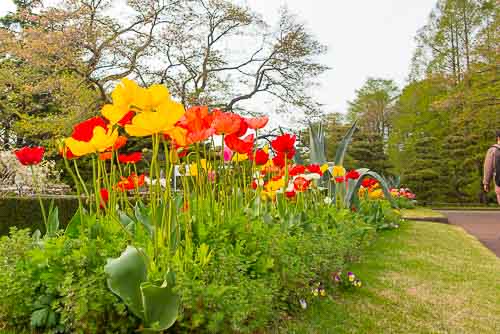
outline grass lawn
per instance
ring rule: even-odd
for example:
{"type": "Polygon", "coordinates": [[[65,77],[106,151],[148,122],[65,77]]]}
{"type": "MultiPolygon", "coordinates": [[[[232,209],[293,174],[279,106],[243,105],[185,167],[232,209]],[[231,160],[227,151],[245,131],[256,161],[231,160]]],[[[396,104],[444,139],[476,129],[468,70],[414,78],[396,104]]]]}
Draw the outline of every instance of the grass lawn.
{"type": "Polygon", "coordinates": [[[401,209],[401,213],[404,218],[406,219],[419,218],[417,219],[426,218],[444,218],[444,215],[440,213],[429,208],[421,207],[417,207],[419,208],[411,209],[401,209]]]}
{"type": "Polygon", "coordinates": [[[474,238],[457,227],[443,224],[422,222],[408,222],[399,229],[385,232],[368,248],[359,264],[353,265],[350,269],[362,279],[364,284],[362,288],[311,304],[301,318],[282,322],[277,329],[271,330],[267,333],[316,333],[320,334],[337,333],[500,333],[500,260],[474,238]]]}

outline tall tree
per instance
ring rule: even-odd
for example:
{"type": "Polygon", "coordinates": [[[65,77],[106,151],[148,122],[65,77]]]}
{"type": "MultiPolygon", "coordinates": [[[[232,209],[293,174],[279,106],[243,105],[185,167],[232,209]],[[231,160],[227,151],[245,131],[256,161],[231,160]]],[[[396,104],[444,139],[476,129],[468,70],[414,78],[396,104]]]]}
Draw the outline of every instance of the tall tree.
{"type": "Polygon", "coordinates": [[[163,14],[176,18],[165,25],[156,41],[154,57],[160,57],[156,66],[141,69],[144,81],[165,82],[182,101],[185,105],[206,104],[220,107],[230,110],[240,107],[242,102],[260,95],[272,96],[285,110],[300,110],[309,114],[319,113],[319,105],[308,92],[316,79],[327,67],[318,62],[318,57],[324,53],[326,48],[316,40],[299,19],[285,8],[280,9],[277,27],[270,27],[251,8],[223,0],[195,0],[184,2],[175,8],[175,16],[168,11],[163,14]]]}
{"type": "Polygon", "coordinates": [[[349,102],[348,120],[352,121],[358,118],[360,127],[365,133],[375,134],[384,140],[389,136],[391,128],[390,118],[394,107],[394,102],[397,97],[398,91],[397,85],[392,80],[369,78],[366,82],[360,89],[356,91],[356,96],[354,100],[349,102]]]}

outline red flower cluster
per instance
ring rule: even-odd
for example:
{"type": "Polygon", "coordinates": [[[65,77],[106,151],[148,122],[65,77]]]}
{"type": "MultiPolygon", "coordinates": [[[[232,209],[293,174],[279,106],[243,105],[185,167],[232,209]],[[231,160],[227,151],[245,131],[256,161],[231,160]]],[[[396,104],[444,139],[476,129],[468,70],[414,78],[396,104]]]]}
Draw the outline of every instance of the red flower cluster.
{"type": "Polygon", "coordinates": [[[322,173],[320,166],[317,164],[312,164],[308,166],[307,165],[307,170],[311,173],[315,173],[320,175],[321,176],[323,175],[323,171],[322,173]]]}
{"type": "Polygon", "coordinates": [[[118,157],[119,162],[122,163],[131,163],[135,164],[136,163],[142,159],[142,153],[140,152],[132,152],[134,153],[126,154],[120,154],[118,157]]]}
{"type": "Polygon", "coordinates": [[[302,165],[294,165],[289,171],[289,175],[291,176],[295,176],[300,174],[304,174],[306,170],[306,167],[302,165]]]}
{"type": "Polygon", "coordinates": [[[370,188],[377,184],[378,182],[378,181],[372,178],[365,178],[362,182],[362,186],[365,188],[370,188]]]}
{"type": "Polygon", "coordinates": [[[126,178],[122,177],[121,181],[118,182],[116,186],[120,191],[132,190],[136,188],[138,188],[144,185],[145,177],[143,173],[139,176],[138,176],[134,173],[133,173],[128,177],[126,178]]]}
{"type": "Polygon", "coordinates": [[[42,147],[30,147],[26,146],[14,152],[17,158],[21,164],[26,166],[39,164],[43,158],[44,153],[46,148],[42,147]]]}
{"type": "Polygon", "coordinates": [[[346,180],[347,180],[351,179],[356,180],[360,177],[360,175],[356,170],[352,170],[348,172],[345,176],[346,180]]]}

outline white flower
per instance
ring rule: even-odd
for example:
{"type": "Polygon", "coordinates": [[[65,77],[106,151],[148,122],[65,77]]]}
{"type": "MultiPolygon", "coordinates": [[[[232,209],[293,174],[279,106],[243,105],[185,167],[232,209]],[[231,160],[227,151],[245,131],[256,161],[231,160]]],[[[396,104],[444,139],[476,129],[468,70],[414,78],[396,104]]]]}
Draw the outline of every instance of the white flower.
{"type": "Polygon", "coordinates": [[[302,309],[306,309],[307,307],[307,303],[304,299],[300,299],[300,307],[301,305],[302,309]]]}
{"type": "Polygon", "coordinates": [[[328,197],[326,197],[324,198],[324,202],[326,205],[330,205],[332,202],[332,198],[328,197]]]}

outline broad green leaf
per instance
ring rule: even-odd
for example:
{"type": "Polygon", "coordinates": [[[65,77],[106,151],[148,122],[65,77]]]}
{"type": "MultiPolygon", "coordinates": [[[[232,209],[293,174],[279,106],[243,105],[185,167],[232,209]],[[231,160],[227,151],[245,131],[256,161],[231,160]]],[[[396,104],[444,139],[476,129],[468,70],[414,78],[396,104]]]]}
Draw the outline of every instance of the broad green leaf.
{"type": "Polygon", "coordinates": [[[31,326],[34,328],[40,327],[44,327],[46,325],[49,314],[49,308],[44,308],[36,310],[32,313],[31,318],[31,326]]]}
{"type": "Polygon", "coordinates": [[[108,277],[107,282],[109,287],[112,292],[119,296],[132,312],[137,316],[144,319],[144,309],[142,301],[141,288],[141,284],[147,280],[147,266],[145,257],[136,247],[128,246],[121,256],[115,259],[108,259],[104,269],[108,277]]]}
{"type": "Polygon", "coordinates": [[[145,326],[147,329],[159,331],[168,329],[174,324],[177,319],[180,301],[179,296],[172,291],[172,286],[168,285],[160,287],[154,285],[148,282],[143,282],[140,287],[142,294],[144,309],[144,318],[145,326]]]}

